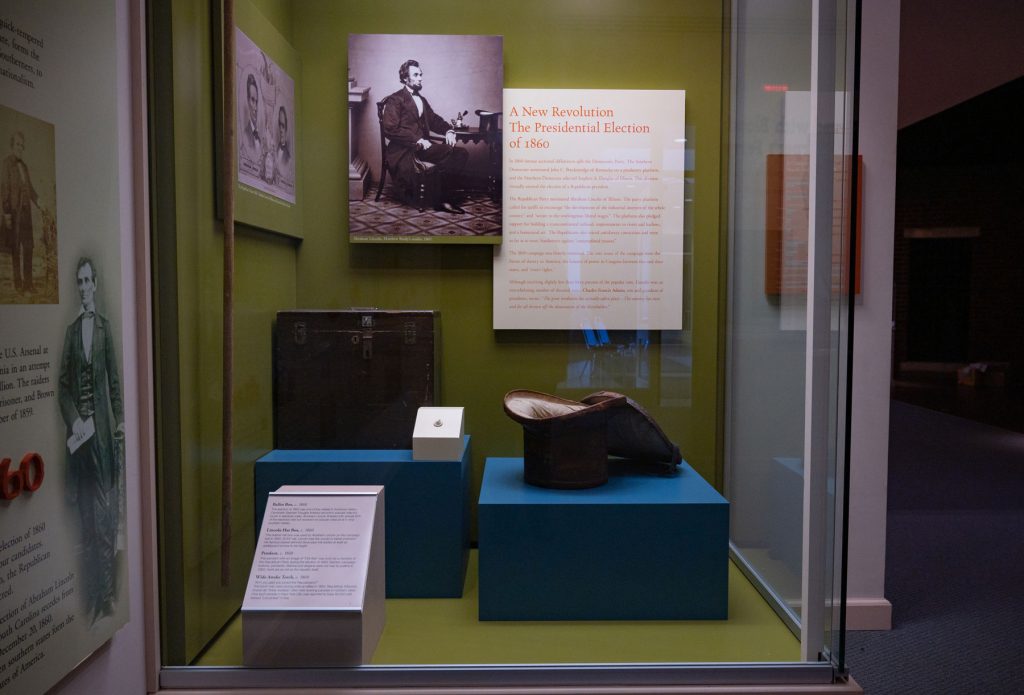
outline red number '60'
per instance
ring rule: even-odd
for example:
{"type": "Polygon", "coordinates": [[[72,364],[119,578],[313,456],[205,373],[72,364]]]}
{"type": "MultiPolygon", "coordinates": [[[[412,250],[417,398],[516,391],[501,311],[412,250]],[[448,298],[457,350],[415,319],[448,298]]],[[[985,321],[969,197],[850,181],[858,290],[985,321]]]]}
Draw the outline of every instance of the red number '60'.
{"type": "Polygon", "coordinates": [[[32,492],[38,489],[42,484],[45,474],[45,465],[41,455],[35,452],[29,452],[23,457],[17,470],[11,471],[10,467],[12,462],[10,458],[3,458],[0,462],[0,498],[7,500],[13,500],[23,491],[32,492]]]}

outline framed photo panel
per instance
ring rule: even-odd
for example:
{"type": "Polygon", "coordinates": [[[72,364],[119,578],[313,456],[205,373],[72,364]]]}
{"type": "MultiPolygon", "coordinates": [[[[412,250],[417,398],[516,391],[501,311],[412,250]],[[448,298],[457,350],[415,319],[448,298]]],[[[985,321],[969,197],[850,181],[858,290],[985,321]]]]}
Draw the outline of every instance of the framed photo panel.
{"type": "MultiPolygon", "coordinates": [[[[301,191],[299,160],[301,128],[297,110],[300,103],[301,67],[297,52],[257,9],[244,0],[239,0],[235,5],[235,58],[233,66],[222,66],[221,29],[215,30],[215,78],[217,99],[216,142],[218,168],[223,145],[220,128],[225,100],[223,89],[223,69],[234,69],[236,146],[235,197],[235,220],[250,226],[296,238],[302,239],[301,191]]],[[[216,195],[218,217],[224,216],[219,187],[216,195]]],[[[215,25],[220,26],[220,4],[215,2],[215,25]]]]}

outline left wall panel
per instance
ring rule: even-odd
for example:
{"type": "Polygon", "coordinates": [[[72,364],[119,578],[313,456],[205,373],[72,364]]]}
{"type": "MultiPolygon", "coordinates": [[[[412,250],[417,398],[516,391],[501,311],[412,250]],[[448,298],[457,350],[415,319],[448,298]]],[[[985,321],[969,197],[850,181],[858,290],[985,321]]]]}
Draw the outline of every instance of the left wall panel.
{"type": "MultiPolygon", "coordinates": [[[[145,91],[144,0],[112,0],[116,19],[116,94],[118,163],[116,176],[121,255],[121,324],[123,328],[123,390],[126,431],[125,460],[139,464],[126,466],[126,517],[128,560],[129,620],[115,635],[48,692],[57,695],[84,693],[141,693],[147,691],[147,661],[152,661],[147,640],[147,598],[153,589],[146,576],[144,555],[149,552],[153,537],[152,510],[152,406],[150,394],[150,359],[148,238],[145,141],[145,91]]],[[[51,12],[41,3],[29,3],[43,16],[51,12]]],[[[71,0],[57,4],[80,5],[71,0]]]]}

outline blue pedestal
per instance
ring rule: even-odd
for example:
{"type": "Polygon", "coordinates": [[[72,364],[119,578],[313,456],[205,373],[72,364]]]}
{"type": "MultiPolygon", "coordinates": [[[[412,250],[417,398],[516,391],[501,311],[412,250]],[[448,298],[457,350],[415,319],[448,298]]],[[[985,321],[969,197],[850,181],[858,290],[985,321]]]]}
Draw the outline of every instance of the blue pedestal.
{"type": "Polygon", "coordinates": [[[385,516],[386,595],[390,598],[411,597],[461,597],[469,548],[469,500],[470,436],[465,434],[461,459],[454,461],[413,461],[411,450],[274,450],[256,461],[254,473],[256,529],[261,527],[268,494],[282,485],[385,485],[385,516]]]}
{"type": "Polygon", "coordinates": [[[484,620],[612,620],[727,619],[728,610],[728,502],[684,462],[676,476],[614,475],[604,487],[563,491],[535,487],[524,483],[522,458],[487,458],[479,502],[479,619],[484,620]]]}

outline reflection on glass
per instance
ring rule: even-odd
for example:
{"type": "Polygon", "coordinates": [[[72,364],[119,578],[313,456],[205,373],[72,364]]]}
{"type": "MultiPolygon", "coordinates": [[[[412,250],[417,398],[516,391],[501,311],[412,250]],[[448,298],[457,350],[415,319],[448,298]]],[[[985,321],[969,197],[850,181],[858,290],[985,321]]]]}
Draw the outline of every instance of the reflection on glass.
{"type": "Polygon", "coordinates": [[[649,330],[608,332],[599,321],[597,327],[585,326],[582,331],[583,346],[571,345],[566,368],[566,378],[558,384],[559,389],[602,389],[624,391],[649,388],[650,384],[650,368],[648,360],[649,330]]]}
{"type": "MultiPolygon", "coordinates": [[[[834,543],[842,482],[837,465],[843,457],[846,380],[845,372],[849,237],[850,97],[846,90],[845,3],[812,17],[812,4],[804,2],[737,2],[735,16],[740,47],[734,63],[733,119],[736,126],[731,165],[733,179],[730,224],[730,315],[727,338],[729,357],[726,410],[726,480],[731,503],[733,551],[737,560],[795,632],[807,620],[827,632],[833,625],[839,555],[834,543]],[[826,589],[806,594],[802,579],[807,572],[823,578],[826,589]],[[807,58],[814,46],[823,51],[816,86],[807,58]],[[818,482],[823,501],[817,505],[805,498],[809,478],[818,482]],[[824,292],[812,319],[812,277],[824,292]],[[814,20],[830,22],[828,31],[813,43],[814,20]],[[826,413],[820,433],[808,422],[808,413],[826,413]],[[807,470],[807,451],[815,452],[815,468],[807,470]],[[832,285],[819,282],[827,267],[832,285]],[[813,185],[825,176],[830,186],[813,185]],[[824,531],[807,536],[807,527],[824,531]]],[[[804,646],[809,659],[828,649],[829,634],[815,633],[804,646]]]]}

